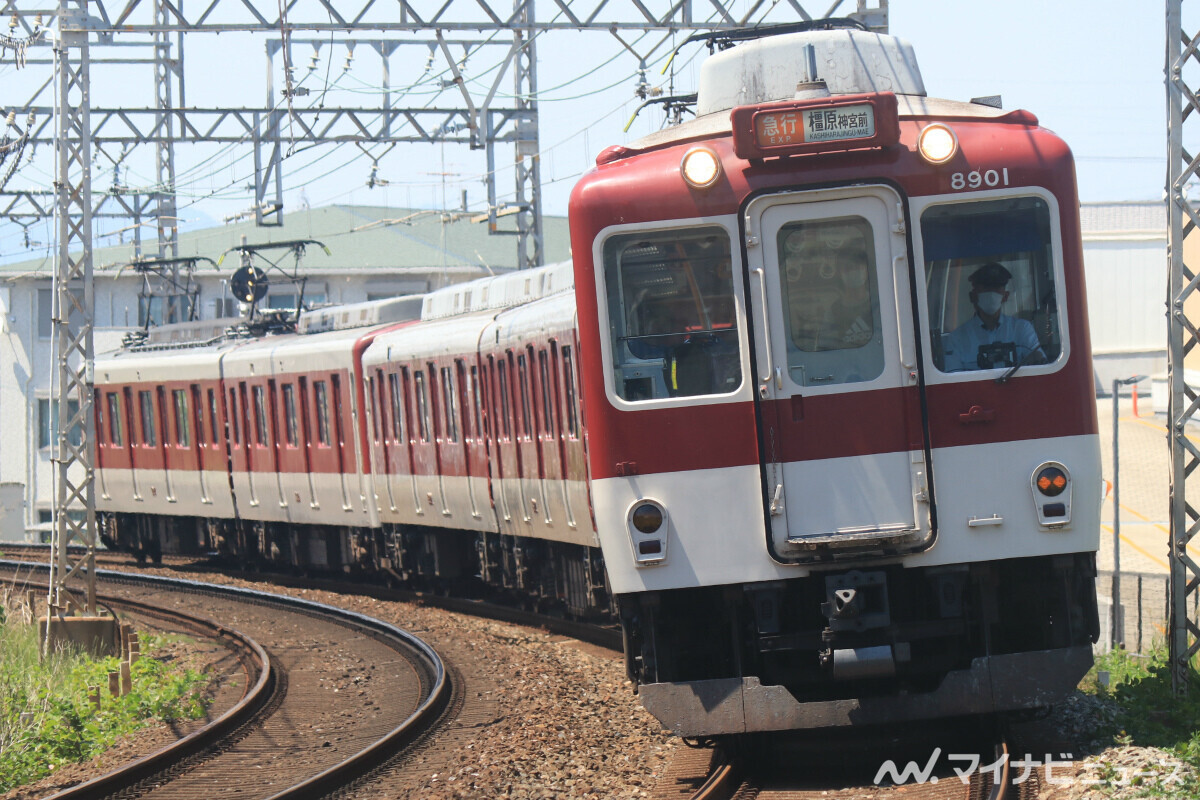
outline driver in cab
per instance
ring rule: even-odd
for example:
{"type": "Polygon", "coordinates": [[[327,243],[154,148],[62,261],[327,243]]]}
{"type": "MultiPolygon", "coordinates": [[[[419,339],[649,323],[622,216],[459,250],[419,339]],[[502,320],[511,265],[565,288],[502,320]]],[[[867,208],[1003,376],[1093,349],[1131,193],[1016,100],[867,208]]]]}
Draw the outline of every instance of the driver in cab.
{"type": "Polygon", "coordinates": [[[978,268],[969,277],[971,288],[969,298],[975,310],[974,314],[944,339],[944,371],[949,372],[1010,367],[1027,363],[1042,363],[1044,358],[1039,340],[1031,322],[1002,313],[1003,304],[1009,296],[1008,285],[1012,277],[1010,271],[999,263],[990,262],[978,268]]]}

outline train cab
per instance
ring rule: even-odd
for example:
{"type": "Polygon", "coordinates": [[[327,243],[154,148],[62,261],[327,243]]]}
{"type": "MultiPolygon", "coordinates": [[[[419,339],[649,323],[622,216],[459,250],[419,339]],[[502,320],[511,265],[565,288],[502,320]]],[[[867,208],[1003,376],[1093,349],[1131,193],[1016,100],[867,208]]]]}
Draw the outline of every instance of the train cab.
{"type": "Polygon", "coordinates": [[[675,732],[694,736],[868,723],[1038,707],[1068,692],[1088,668],[1097,627],[1094,585],[1101,481],[1073,164],[1068,147],[1026,111],[1003,111],[992,97],[970,103],[927,98],[913,49],[903,40],[850,27],[760,37],[717,52],[702,65],[696,119],[602,153],[572,194],[570,216],[596,524],[613,590],[620,601],[628,670],[649,709],[675,732]]]}

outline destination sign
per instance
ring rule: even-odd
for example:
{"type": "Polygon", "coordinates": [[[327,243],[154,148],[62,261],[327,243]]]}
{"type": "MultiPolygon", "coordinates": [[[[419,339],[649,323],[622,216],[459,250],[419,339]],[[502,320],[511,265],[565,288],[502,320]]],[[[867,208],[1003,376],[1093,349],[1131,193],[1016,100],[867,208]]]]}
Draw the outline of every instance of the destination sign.
{"type": "Polygon", "coordinates": [[[828,108],[792,109],[756,114],[755,119],[755,133],[756,143],[760,148],[767,149],[807,143],[873,138],[876,133],[874,106],[868,103],[828,108]]]}

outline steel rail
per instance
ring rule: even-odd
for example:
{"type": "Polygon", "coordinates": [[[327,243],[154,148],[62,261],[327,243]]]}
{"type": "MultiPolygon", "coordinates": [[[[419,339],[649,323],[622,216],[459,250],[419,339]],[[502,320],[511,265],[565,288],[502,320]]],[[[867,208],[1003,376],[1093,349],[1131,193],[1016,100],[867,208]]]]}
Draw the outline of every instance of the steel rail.
{"type": "MultiPolygon", "coordinates": [[[[328,619],[392,645],[399,644],[418,655],[423,669],[431,680],[429,693],[416,710],[391,731],[367,747],[330,768],[272,796],[269,800],[299,800],[322,797],[364,775],[390,758],[430,728],[449,704],[452,689],[443,660],[430,645],[407,631],[366,615],[309,600],[243,588],[112,570],[96,570],[96,577],[109,582],[149,586],[171,590],[236,598],[244,602],[279,607],[328,619]]],[[[117,789],[136,781],[117,783],[109,779],[110,773],[54,796],[51,800],[79,800],[107,796],[117,789]],[[99,781],[105,781],[104,792],[80,794],[71,793],[99,781]]],[[[47,565],[0,560],[0,568],[49,570],[47,565]]],[[[126,766],[140,764],[143,759],[126,766]]]]}

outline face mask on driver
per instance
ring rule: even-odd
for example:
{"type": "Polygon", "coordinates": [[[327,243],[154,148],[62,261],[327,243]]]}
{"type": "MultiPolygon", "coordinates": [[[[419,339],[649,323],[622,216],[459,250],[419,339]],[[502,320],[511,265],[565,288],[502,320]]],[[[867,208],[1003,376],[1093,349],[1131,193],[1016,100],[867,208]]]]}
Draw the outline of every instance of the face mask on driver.
{"type": "Polygon", "coordinates": [[[979,292],[977,295],[977,303],[980,310],[988,315],[995,314],[1000,311],[1003,301],[1003,296],[1001,292],[979,292]]]}
{"type": "Polygon", "coordinates": [[[867,272],[862,269],[852,269],[843,273],[843,279],[846,286],[850,288],[861,288],[867,283],[867,272]]]}

